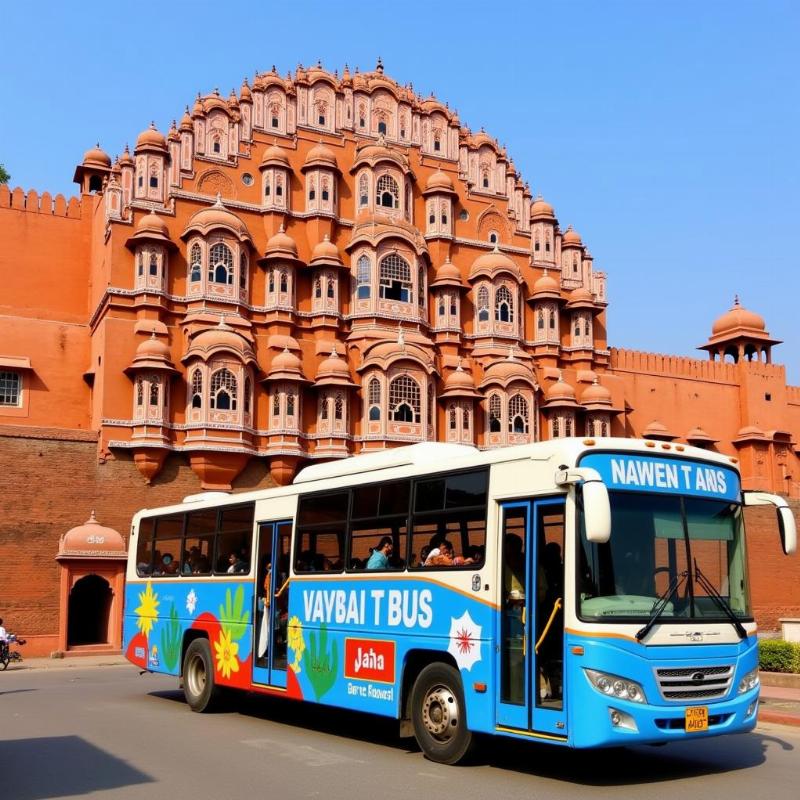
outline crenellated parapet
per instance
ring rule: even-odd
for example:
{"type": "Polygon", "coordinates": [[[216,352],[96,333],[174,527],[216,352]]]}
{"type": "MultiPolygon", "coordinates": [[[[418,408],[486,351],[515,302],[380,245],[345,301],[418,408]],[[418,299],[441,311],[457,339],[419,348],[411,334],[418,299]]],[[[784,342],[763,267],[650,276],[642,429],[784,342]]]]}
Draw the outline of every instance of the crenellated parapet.
{"type": "Polygon", "coordinates": [[[6,209],[73,219],[80,219],[82,215],[82,199],[77,197],[65,198],[61,193],[53,196],[48,192],[39,193],[35,190],[24,191],[20,186],[10,190],[6,184],[0,184],[0,209],[6,209]]]}

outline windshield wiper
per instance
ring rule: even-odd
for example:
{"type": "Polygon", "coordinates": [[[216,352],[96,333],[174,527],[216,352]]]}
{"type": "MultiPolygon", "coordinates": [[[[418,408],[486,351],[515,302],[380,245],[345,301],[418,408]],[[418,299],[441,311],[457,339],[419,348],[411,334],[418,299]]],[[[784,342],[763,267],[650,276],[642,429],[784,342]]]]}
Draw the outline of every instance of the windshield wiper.
{"type": "Polygon", "coordinates": [[[740,639],[747,639],[747,633],[727,601],[721,595],[701,571],[695,559],[694,562],[694,575],[697,582],[723,612],[735,629],[740,639]]]}
{"type": "Polygon", "coordinates": [[[676,593],[683,582],[687,579],[689,574],[687,569],[674,576],[664,593],[655,602],[648,621],[635,635],[636,641],[641,641],[650,631],[654,626],[666,608],[669,602],[676,593]]]}

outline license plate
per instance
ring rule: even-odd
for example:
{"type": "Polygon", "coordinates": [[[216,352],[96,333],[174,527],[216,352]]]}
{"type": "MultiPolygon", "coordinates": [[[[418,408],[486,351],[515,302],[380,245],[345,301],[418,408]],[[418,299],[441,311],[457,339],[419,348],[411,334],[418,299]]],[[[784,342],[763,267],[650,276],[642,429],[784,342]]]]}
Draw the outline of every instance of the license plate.
{"type": "Polygon", "coordinates": [[[688,707],[685,711],[685,732],[699,732],[708,730],[708,709],[704,706],[688,707]]]}

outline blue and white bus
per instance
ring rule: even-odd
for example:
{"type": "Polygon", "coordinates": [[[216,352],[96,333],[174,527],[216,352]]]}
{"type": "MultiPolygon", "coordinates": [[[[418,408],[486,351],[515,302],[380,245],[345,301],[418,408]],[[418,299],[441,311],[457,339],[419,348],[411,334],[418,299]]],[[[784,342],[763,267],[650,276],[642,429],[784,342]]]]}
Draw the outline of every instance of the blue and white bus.
{"type": "Polygon", "coordinates": [[[468,753],[478,732],[533,739],[580,748],[675,741],[750,730],[756,725],[759,689],[756,629],[750,603],[742,507],[749,504],[775,505],[785,553],[795,551],[796,522],[781,496],[742,492],[735,459],[682,445],[612,438],[564,439],[482,452],[466,446],[426,443],[309,466],[289,486],[236,494],[211,493],[189,497],[181,505],[141,511],[133,519],[127,577],[124,645],[127,658],[145,670],[181,676],[188,705],[197,712],[212,708],[226,686],[398,718],[401,735],[413,735],[429,759],[455,764],[468,753]]]}

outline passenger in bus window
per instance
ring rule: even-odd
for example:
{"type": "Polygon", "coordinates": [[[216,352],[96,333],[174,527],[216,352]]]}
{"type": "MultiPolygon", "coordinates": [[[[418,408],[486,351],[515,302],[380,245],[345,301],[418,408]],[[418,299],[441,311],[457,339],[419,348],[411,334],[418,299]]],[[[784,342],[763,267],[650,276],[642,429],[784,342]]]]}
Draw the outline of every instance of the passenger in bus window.
{"type": "Polygon", "coordinates": [[[388,536],[383,536],[380,540],[377,547],[373,551],[367,562],[366,569],[371,570],[385,570],[389,568],[389,557],[392,555],[393,547],[392,537],[388,536]]]}
{"type": "Polygon", "coordinates": [[[241,559],[237,553],[231,552],[228,558],[229,565],[227,569],[227,574],[239,574],[247,571],[247,566],[241,559]]]}
{"type": "Polygon", "coordinates": [[[504,581],[507,598],[513,601],[525,600],[525,567],[523,551],[523,542],[520,536],[514,533],[508,533],[505,537],[505,554],[506,564],[504,581]]]}

